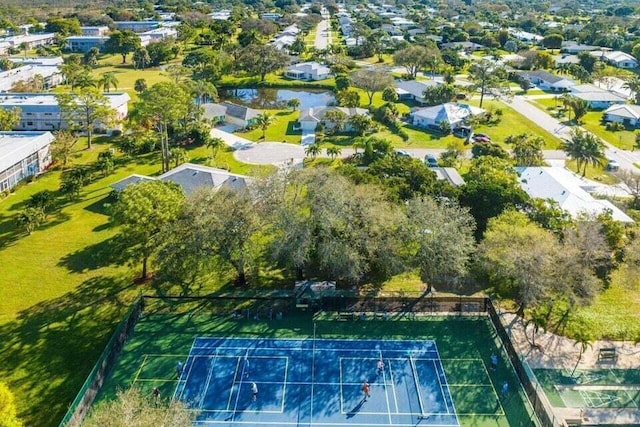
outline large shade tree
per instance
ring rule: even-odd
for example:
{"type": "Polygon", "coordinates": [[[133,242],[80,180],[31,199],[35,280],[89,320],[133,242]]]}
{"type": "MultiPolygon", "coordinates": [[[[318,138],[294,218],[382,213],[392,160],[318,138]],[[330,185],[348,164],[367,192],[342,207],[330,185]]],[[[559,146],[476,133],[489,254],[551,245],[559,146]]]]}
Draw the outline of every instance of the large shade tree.
{"type": "Polygon", "coordinates": [[[407,75],[409,79],[415,79],[419,71],[429,65],[433,57],[440,57],[440,53],[436,47],[430,48],[418,45],[412,45],[398,51],[393,55],[393,60],[395,65],[404,67],[407,75]]]}
{"type": "Polygon", "coordinates": [[[61,115],[68,128],[75,130],[81,130],[85,132],[87,136],[87,147],[90,149],[92,145],[92,138],[94,129],[98,126],[107,126],[112,124],[115,119],[115,111],[111,106],[107,97],[99,90],[92,87],[88,87],[74,93],[62,93],[55,96],[61,111],[61,115]]]}
{"type": "Polygon", "coordinates": [[[139,36],[132,31],[128,30],[120,31],[117,30],[112,32],[104,45],[104,50],[109,53],[120,54],[122,57],[122,64],[125,64],[127,55],[134,52],[141,47],[141,41],[139,36]]]}
{"type": "Polygon", "coordinates": [[[394,84],[393,77],[386,71],[378,69],[360,69],[351,74],[350,78],[351,78],[352,85],[365,91],[368,97],[369,102],[368,105],[371,105],[375,94],[394,84]]]}
{"type": "Polygon", "coordinates": [[[113,222],[120,225],[119,241],[127,248],[127,254],[132,258],[142,263],[142,269],[141,278],[145,280],[148,276],[148,261],[156,250],[159,243],[157,236],[165,225],[176,219],[182,208],[184,201],[184,196],[181,189],[176,184],[153,180],[130,185],[125,188],[118,196],[117,201],[111,206],[111,217],[113,222]]]}
{"type": "Polygon", "coordinates": [[[488,95],[493,97],[499,99],[511,96],[511,92],[507,78],[507,73],[505,69],[499,66],[494,62],[486,60],[473,63],[469,68],[469,77],[473,84],[473,88],[480,92],[480,101],[479,106],[482,107],[485,95],[488,95]]]}

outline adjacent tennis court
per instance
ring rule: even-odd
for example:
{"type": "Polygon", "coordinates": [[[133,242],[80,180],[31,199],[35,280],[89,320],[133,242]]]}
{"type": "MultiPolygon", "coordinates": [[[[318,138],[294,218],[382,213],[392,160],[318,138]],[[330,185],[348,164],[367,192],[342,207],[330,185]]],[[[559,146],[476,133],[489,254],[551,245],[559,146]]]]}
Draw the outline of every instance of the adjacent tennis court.
{"type": "Polygon", "coordinates": [[[176,397],[200,412],[199,421],[210,424],[323,426],[336,425],[369,426],[383,425],[400,426],[459,426],[455,410],[435,341],[378,340],[284,339],[197,338],[194,342],[175,393],[176,397]],[[362,389],[365,382],[370,385],[370,395],[366,400],[362,389]],[[254,383],[259,391],[255,397],[251,389],[254,383]]]}

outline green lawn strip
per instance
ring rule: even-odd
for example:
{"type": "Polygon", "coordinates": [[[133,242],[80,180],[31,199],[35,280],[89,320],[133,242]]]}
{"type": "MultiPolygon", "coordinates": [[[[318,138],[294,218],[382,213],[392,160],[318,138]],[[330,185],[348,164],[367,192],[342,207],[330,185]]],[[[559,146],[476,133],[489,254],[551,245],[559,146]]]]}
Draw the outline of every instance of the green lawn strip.
{"type": "Polygon", "coordinates": [[[635,145],[636,134],[633,130],[608,131],[601,121],[602,115],[602,111],[591,111],[582,118],[582,127],[596,135],[605,141],[619,148],[626,150],[633,150],[635,145]]]}
{"type": "MultiPolygon", "coordinates": [[[[464,415],[460,417],[463,426],[484,426],[495,425],[508,426],[516,420],[529,416],[524,405],[524,395],[516,390],[517,379],[512,371],[501,368],[499,373],[478,372],[482,365],[482,360],[489,360],[490,353],[499,351],[494,345],[495,335],[486,318],[421,318],[417,321],[399,320],[390,321],[336,322],[330,316],[316,318],[316,338],[377,339],[435,339],[450,384],[453,376],[469,378],[470,385],[461,387],[450,387],[457,411],[469,414],[490,414],[486,415],[464,415]],[[497,399],[491,385],[504,379],[508,379],[512,387],[512,393],[509,398],[506,416],[501,415],[497,399]],[[464,359],[471,359],[472,363],[462,362],[464,366],[457,366],[464,359]],[[488,375],[497,377],[490,381],[488,375]]],[[[228,315],[210,315],[202,304],[196,304],[192,310],[181,309],[178,304],[169,308],[162,308],[162,303],[158,302],[141,318],[123,350],[98,399],[112,398],[117,389],[129,386],[137,375],[136,385],[144,386],[148,382],[163,380],[170,381],[175,375],[175,355],[188,354],[195,336],[260,338],[264,337],[283,338],[306,338],[313,335],[313,323],[307,314],[285,313],[285,321],[232,321],[228,315]]],[[[172,395],[173,389],[161,390],[163,396],[172,395]]]]}
{"type": "MultiPolygon", "coordinates": [[[[596,166],[589,164],[586,168],[586,172],[584,176],[589,179],[610,185],[616,184],[619,180],[614,176],[604,170],[605,165],[596,166]]],[[[582,176],[584,166],[581,165],[580,171],[577,168],[576,161],[572,160],[566,160],[565,165],[568,169],[582,176]]]]}
{"type": "MultiPolygon", "coordinates": [[[[264,141],[273,142],[285,142],[299,145],[301,140],[301,131],[293,130],[294,126],[300,115],[300,111],[282,110],[268,110],[266,111],[274,117],[274,122],[267,128],[264,141]]],[[[255,142],[263,141],[262,137],[263,133],[262,128],[256,128],[250,131],[243,131],[237,132],[238,135],[255,142]]]]}

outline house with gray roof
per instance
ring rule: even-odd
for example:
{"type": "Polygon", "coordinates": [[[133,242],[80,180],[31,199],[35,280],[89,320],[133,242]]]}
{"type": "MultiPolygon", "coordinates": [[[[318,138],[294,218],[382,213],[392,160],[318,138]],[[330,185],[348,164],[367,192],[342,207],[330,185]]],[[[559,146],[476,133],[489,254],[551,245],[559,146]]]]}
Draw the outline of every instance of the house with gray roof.
{"type": "Polygon", "coordinates": [[[452,129],[462,125],[470,117],[483,114],[486,110],[471,105],[460,103],[446,103],[438,105],[419,109],[414,111],[410,114],[411,122],[414,126],[431,129],[438,129],[443,121],[448,123],[452,129]]]}
{"type": "Polygon", "coordinates": [[[399,100],[410,100],[422,105],[426,104],[423,94],[425,90],[430,87],[437,86],[439,83],[434,80],[421,81],[413,80],[395,80],[396,89],[395,90],[399,100]]]}
{"type": "MultiPolygon", "coordinates": [[[[315,131],[318,124],[322,124],[325,129],[332,129],[335,127],[335,123],[325,119],[327,112],[332,111],[341,111],[346,117],[346,121],[350,118],[356,115],[361,115],[368,116],[370,112],[366,109],[358,108],[351,108],[332,106],[319,106],[305,109],[301,111],[299,121],[302,130],[308,132],[315,131]]],[[[345,122],[342,125],[342,130],[347,132],[352,131],[352,129],[349,123],[345,122]]]]}
{"type": "Polygon", "coordinates": [[[121,191],[129,185],[151,180],[157,180],[175,183],[180,186],[186,195],[190,195],[202,188],[208,188],[218,190],[222,188],[235,191],[245,189],[250,182],[251,178],[241,175],[231,173],[226,170],[189,163],[185,163],[157,177],[152,177],[135,174],[129,176],[111,185],[115,191],[121,191]]]}
{"type": "Polygon", "coordinates": [[[240,128],[244,128],[256,124],[257,118],[261,113],[257,110],[241,105],[226,101],[219,103],[204,103],[200,105],[203,109],[203,117],[215,124],[225,123],[240,128]]]}
{"type": "Polygon", "coordinates": [[[603,113],[603,120],[606,122],[613,122],[622,123],[627,128],[631,127],[640,128],[640,105],[620,104],[615,104],[607,108],[603,113]]]}
{"type": "Polygon", "coordinates": [[[613,105],[626,103],[627,99],[623,96],[590,84],[584,84],[582,85],[575,85],[570,89],[571,95],[587,102],[590,109],[598,110],[607,109],[613,105]]]}
{"type": "Polygon", "coordinates": [[[535,70],[533,71],[522,71],[517,74],[522,78],[529,81],[534,85],[543,90],[547,90],[557,92],[566,92],[573,86],[576,84],[574,80],[542,70],[535,70]]]}

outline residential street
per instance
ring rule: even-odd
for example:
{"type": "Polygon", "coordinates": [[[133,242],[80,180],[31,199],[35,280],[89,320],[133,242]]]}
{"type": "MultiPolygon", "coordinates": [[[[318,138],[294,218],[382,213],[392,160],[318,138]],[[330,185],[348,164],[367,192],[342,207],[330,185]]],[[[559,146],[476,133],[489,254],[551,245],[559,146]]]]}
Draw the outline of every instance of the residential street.
{"type": "MultiPolygon", "coordinates": [[[[505,101],[504,103],[522,115],[535,123],[554,136],[566,139],[570,139],[570,133],[571,127],[564,125],[558,120],[527,102],[524,96],[514,96],[511,102],[505,101]]],[[[640,162],[640,154],[620,149],[612,145],[605,141],[603,141],[606,147],[605,152],[606,157],[617,161],[622,169],[637,170],[634,164],[640,162]]]]}
{"type": "Polygon", "coordinates": [[[330,27],[328,18],[320,21],[318,25],[316,30],[315,47],[316,49],[321,50],[327,49],[331,43],[330,36],[330,27]]]}

